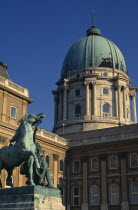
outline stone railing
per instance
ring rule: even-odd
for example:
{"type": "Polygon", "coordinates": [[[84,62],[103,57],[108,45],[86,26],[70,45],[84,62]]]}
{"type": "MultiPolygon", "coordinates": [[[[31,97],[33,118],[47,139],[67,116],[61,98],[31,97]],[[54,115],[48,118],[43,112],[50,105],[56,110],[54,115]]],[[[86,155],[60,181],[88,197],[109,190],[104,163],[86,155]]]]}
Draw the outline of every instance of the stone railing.
{"type": "Polygon", "coordinates": [[[46,138],[48,140],[53,141],[66,146],[68,145],[68,140],[65,139],[55,134],[42,129],[40,129],[37,131],[37,135],[41,137],[46,138]]]}
{"type": "Polygon", "coordinates": [[[109,115],[104,114],[103,116],[98,116],[96,117],[100,120],[119,120],[119,117],[111,116],[108,114],[109,115]]]}
{"type": "Polygon", "coordinates": [[[100,135],[100,133],[93,137],[93,135],[90,137],[88,137],[86,133],[85,136],[86,134],[85,138],[84,136],[82,137],[80,133],[80,135],[79,140],[69,140],[69,146],[73,147],[76,146],[90,145],[92,144],[103,143],[119,141],[125,141],[134,139],[138,139],[138,131],[132,132],[128,129],[128,132],[120,133],[113,133],[113,131],[111,127],[111,132],[109,129],[109,134],[104,135],[100,135]]]}
{"type": "Polygon", "coordinates": [[[9,80],[4,78],[0,76],[0,84],[1,84],[6,87],[23,95],[27,97],[29,97],[29,91],[27,89],[20,86],[16,84],[11,81],[9,81],[9,80]]]}

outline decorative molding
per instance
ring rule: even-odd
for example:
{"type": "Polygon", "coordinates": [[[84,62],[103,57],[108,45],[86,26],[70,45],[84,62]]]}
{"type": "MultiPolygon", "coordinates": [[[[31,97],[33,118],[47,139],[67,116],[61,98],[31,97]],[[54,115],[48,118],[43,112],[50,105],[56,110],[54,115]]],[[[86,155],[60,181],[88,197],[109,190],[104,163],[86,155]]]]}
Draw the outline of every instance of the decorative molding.
{"type": "Polygon", "coordinates": [[[127,152],[121,152],[119,155],[120,158],[123,159],[127,157],[127,152]]]}
{"type": "Polygon", "coordinates": [[[3,144],[7,141],[7,138],[2,136],[0,136],[0,143],[4,143],[3,144]]]}
{"type": "Polygon", "coordinates": [[[53,156],[54,160],[58,160],[59,159],[59,155],[55,154],[53,154],[53,156]]]}
{"type": "Polygon", "coordinates": [[[106,154],[101,154],[100,157],[101,160],[106,160],[108,155],[106,154]]]}

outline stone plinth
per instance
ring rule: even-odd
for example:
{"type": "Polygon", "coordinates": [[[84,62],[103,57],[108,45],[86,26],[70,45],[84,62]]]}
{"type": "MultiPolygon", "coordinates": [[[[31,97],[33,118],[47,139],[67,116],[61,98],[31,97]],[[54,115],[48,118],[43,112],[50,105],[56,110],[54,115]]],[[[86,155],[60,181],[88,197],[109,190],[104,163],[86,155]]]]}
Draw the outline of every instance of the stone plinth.
{"type": "Polygon", "coordinates": [[[24,209],[29,210],[65,210],[65,208],[62,204],[62,200],[60,197],[60,192],[58,189],[48,188],[40,186],[36,185],[38,186],[29,186],[12,188],[0,189],[0,209],[6,210],[10,209],[9,210],[17,209],[16,210],[24,209]]]}

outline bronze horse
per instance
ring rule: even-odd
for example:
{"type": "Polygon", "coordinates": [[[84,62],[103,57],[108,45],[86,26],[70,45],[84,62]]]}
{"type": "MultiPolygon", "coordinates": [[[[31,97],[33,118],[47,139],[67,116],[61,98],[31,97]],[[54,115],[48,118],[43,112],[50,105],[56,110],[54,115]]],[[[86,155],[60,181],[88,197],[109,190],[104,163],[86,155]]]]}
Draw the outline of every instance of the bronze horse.
{"type": "Polygon", "coordinates": [[[40,168],[40,167],[39,163],[35,154],[36,147],[33,140],[33,136],[34,132],[32,126],[39,124],[43,121],[44,115],[43,113],[36,115],[32,114],[28,115],[27,114],[22,118],[20,120],[20,125],[16,131],[14,136],[13,137],[10,141],[10,145],[9,146],[5,146],[0,149],[0,173],[2,169],[5,169],[8,173],[8,175],[6,181],[6,185],[13,187],[12,178],[12,173],[14,168],[20,166],[25,162],[23,161],[27,161],[28,167],[28,177],[27,184],[30,185],[35,185],[33,178],[33,175],[34,163],[36,168],[40,168]],[[15,142],[15,144],[14,145],[11,143],[15,142]]]}

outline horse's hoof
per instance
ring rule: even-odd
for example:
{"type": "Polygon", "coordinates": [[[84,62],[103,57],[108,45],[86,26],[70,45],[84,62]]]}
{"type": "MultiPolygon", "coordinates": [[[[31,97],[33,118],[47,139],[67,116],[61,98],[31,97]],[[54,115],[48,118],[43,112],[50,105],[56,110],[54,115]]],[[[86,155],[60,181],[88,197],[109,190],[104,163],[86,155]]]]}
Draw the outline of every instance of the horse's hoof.
{"type": "Polygon", "coordinates": [[[54,183],[49,183],[45,186],[49,188],[53,188],[56,189],[54,185],[52,184],[54,183]]]}
{"type": "Polygon", "coordinates": [[[27,185],[34,186],[36,184],[32,181],[28,181],[27,179],[26,183],[27,185]]]}

